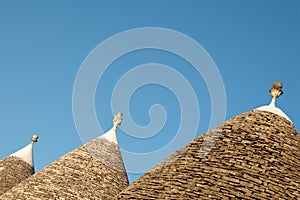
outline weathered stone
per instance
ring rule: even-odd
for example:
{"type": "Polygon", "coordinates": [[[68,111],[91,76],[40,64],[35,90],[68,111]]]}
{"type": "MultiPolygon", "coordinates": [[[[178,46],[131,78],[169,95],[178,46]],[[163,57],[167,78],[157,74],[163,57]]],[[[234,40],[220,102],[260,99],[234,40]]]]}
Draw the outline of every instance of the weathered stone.
{"type": "Polygon", "coordinates": [[[34,174],[34,170],[32,166],[31,166],[26,162],[19,158],[14,156],[9,156],[4,159],[0,161],[0,196],[13,187],[30,176],[34,174]]]}
{"type": "Polygon", "coordinates": [[[223,125],[212,130],[195,140],[177,152],[164,162],[146,173],[118,195],[116,199],[233,199],[300,199],[300,145],[300,135],[290,121],[278,115],[264,111],[250,111],[227,121],[223,125]],[[205,138],[214,138],[213,140],[205,143],[205,138]]]}
{"type": "Polygon", "coordinates": [[[19,184],[1,196],[0,199],[54,199],[110,199],[117,195],[120,191],[128,186],[128,181],[118,145],[115,144],[105,139],[97,138],[89,143],[70,152],[32,176],[19,184]]]}

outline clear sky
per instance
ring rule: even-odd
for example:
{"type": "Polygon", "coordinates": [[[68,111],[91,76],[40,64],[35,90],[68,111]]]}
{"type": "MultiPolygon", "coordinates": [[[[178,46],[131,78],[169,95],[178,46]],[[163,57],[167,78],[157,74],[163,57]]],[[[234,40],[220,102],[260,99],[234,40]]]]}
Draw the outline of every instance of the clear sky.
{"type": "Polygon", "coordinates": [[[40,134],[40,139],[34,148],[35,166],[38,171],[63,155],[83,144],[87,138],[93,138],[108,130],[112,124],[113,114],[121,108],[124,113],[124,121],[118,132],[119,141],[131,182],[146,170],[151,168],[169,154],[222,121],[270,102],[268,90],[276,79],[283,82],[284,95],[279,98],[277,104],[292,120],[299,130],[300,124],[299,94],[300,50],[300,0],[239,0],[149,1],[131,0],[123,1],[83,1],[76,0],[34,1],[0,0],[0,107],[1,159],[27,144],[33,134],[40,134]],[[89,126],[89,117],[80,116],[88,121],[85,125],[92,129],[84,133],[76,128],[73,110],[88,110],[95,105],[95,114],[103,131],[99,133],[89,126]],[[95,54],[93,64],[97,65],[96,72],[91,72],[83,82],[77,81],[82,69],[86,67],[93,49],[95,54]],[[73,97],[73,92],[77,93],[76,80],[88,94],[88,88],[95,87],[94,93],[89,93],[95,101],[94,105],[86,102],[84,93],[78,93],[79,97],[73,97]],[[200,66],[202,72],[198,73],[196,64],[188,60],[187,56],[193,56],[201,62],[211,58],[212,62],[200,66]],[[110,55],[114,58],[106,67],[102,64],[110,55]],[[93,77],[100,78],[93,87],[89,81],[93,77]],[[189,46],[190,41],[202,48],[195,50],[189,46]],[[121,54],[122,48],[129,48],[128,52],[121,54]],[[156,36],[151,30],[163,31],[156,36]],[[181,55],[176,54],[176,48],[183,51],[181,55]],[[137,30],[142,30],[137,36],[132,35],[137,30]],[[179,134],[179,141],[172,143],[179,134]],[[145,47],[139,41],[147,41],[145,47]],[[101,69],[107,69],[99,75],[101,69]],[[130,45],[138,45],[136,49],[130,45]]]}

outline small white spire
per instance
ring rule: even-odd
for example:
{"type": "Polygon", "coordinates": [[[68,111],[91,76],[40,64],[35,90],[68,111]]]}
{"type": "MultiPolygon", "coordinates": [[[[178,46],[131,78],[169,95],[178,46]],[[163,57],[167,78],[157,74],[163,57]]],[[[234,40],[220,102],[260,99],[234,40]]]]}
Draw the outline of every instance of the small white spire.
{"type": "Polygon", "coordinates": [[[27,163],[32,167],[34,167],[33,162],[33,155],[32,151],[33,147],[33,143],[37,142],[38,136],[39,135],[33,135],[33,138],[32,136],[31,140],[30,144],[29,144],[23,148],[12,154],[9,156],[14,156],[19,158],[26,162],[27,163]]]}
{"type": "Polygon", "coordinates": [[[269,106],[276,107],[276,98],[272,98],[271,102],[270,102],[269,106]]]}
{"type": "Polygon", "coordinates": [[[272,99],[269,105],[263,106],[260,107],[255,109],[256,110],[267,111],[281,116],[287,119],[292,122],[288,116],[280,109],[276,107],[276,102],[277,98],[283,94],[282,86],[283,88],[283,86],[281,82],[277,81],[275,82],[274,82],[272,86],[269,90],[270,93],[272,97],[272,99]]]}
{"type": "Polygon", "coordinates": [[[118,112],[114,117],[113,122],[113,127],[107,132],[99,137],[100,138],[104,138],[118,145],[118,142],[116,132],[118,126],[121,125],[122,120],[123,120],[122,116],[122,112],[118,112]]]}

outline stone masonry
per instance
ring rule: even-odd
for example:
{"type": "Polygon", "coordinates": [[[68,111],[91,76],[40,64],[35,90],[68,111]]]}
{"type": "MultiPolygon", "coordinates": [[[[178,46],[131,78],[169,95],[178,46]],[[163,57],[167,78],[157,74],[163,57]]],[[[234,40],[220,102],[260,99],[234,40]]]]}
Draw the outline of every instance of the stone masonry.
{"type": "Polygon", "coordinates": [[[290,121],[282,117],[272,113],[264,111],[250,111],[233,118],[229,120],[220,126],[199,137],[183,148],[169,157],[168,159],[145,174],[124,190],[117,197],[117,199],[250,199],[300,199],[300,135],[290,121]]]}

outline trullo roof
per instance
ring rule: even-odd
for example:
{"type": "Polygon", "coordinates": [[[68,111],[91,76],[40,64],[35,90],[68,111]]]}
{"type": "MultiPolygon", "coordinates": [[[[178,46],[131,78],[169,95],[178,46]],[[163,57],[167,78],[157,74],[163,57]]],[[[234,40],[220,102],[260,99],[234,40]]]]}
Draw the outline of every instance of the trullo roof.
{"type": "MultiPolygon", "coordinates": [[[[246,112],[227,121],[222,125],[211,130],[196,139],[145,174],[118,195],[116,199],[250,199],[300,199],[300,136],[296,129],[288,118],[275,112],[257,109],[257,110],[246,112]]],[[[281,92],[271,91],[277,95],[281,92]]]]}
{"type": "Polygon", "coordinates": [[[12,154],[2,160],[0,160],[0,196],[19,183],[23,180],[34,174],[33,156],[32,153],[33,143],[37,141],[38,136],[34,135],[31,140],[33,140],[28,145],[23,148],[12,154]]]}
{"type": "Polygon", "coordinates": [[[128,186],[128,181],[117,140],[112,140],[109,138],[116,138],[116,128],[121,122],[123,114],[119,113],[115,116],[114,123],[114,127],[104,135],[74,150],[60,158],[31,177],[21,183],[0,197],[0,199],[108,199],[114,197],[123,189],[128,186]]]}

